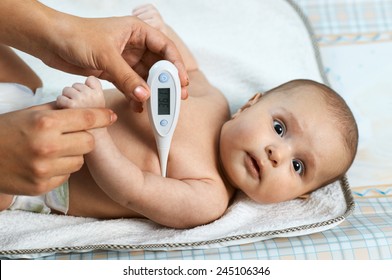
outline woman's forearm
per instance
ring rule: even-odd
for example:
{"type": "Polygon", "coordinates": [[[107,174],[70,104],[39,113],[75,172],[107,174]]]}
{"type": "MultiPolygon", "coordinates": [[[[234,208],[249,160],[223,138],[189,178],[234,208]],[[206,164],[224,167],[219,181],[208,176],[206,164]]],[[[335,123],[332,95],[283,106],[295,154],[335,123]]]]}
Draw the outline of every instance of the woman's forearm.
{"type": "Polygon", "coordinates": [[[35,0],[25,0],[21,1],[9,0],[0,0],[0,43],[8,45],[38,57],[48,48],[54,48],[53,44],[57,44],[56,41],[63,36],[61,27],[66,26],[65,22],[70,22],[65,20],[71,16],[52,9],[35,0]]]}

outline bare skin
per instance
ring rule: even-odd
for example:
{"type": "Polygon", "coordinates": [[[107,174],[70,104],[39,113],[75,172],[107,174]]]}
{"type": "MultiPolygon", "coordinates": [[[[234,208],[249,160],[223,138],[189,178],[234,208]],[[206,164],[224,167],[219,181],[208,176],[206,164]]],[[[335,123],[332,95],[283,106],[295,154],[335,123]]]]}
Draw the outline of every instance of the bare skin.
{"type": "MultiPolygon", "coordinates": [[[[7,208],[12,201],[13,194],[30,195],[37,195],[48,192],[69,178],[70,174],[80,169],[84,162],[83,154],[90,152],[94,146],[94,137],[85,130],[109,125],[117,119],[112,111],[103,108],[97,109],[92,108],[69,110],[57,110],[56,104],[51,103],[2,114],[0,126],[1,148],[0,152],[1,156],[0,167],[2,174],[0,181],[0,209],[7,208]]],[[[41,80],[28,65],[16,55],[12,49],[7,46],[0,44],[0,82],[15,83],[24,85],[34,91],[43,84],[41,80]]]]}
{"type": "Polygon", "coordinates": [[[85,156],[86,163],[79,172],[73,173],[70,178],[69,215],[101,218],[144,217],[163,225],[176,228],[187,228],[208,223],[222,216],[226,210],[236,189],[240,189],[256,202],[271,203],[286,201],[313,191],[342,172],[350,160],[339,132],[330,117],[329,111],[323,98],[318,94],[319,87],[295,80],[296,87],[284,90],[273,90],[263,98],[258,94],[240,109],[238,113],[230,118],[227,100],[216,88],[212,86],[198,68],[195,60],[184,44],[172,30],[166,26],[156,9],[149,4],[136,9],[135,14],[156,28],[166,33],[177,45],[185,62],[190,80],[188,100],[182,101],[180,118],[172,143],[168,164],[167,177],[162,177],[153,133],[146,112],[136,114],[122,94],[116,90],[102,91],[100,82],[94,77],[89,77],[84,84],[78,83],[64,89],[62,95],[57,98],[57,105],[61,108],[109,108],[117,114],[119,120],[111,126],[89,130],[95,141],[95,149],[85,156]],[[323,123],[323,129],[318,129],[323,123]]]}
{"type": "Polygon", "coordinates": [[[0,82],[18,83],[26,86],[34,92],[37,88],[42,87],[42,81],[35,73],[23,60],[16,56],[12,49],[4,45],[0,44],[0,57],[1,55],[0,64],[0,82]]]}
{"type": "MultiPolygon", "coordinates": [[[[222,124],[229,119],[229,109],[225,97],[215,88],[208,81],[197,68],[197,63],[186,47],[173,31],[166,26],[159,17],[153,27],[165,32],[179,47],[187,68],[188,75],[192,85],[188,88],[189,96],[188,100],[182,102],[181,116],[173,139],[168,166],[168,179],[160,176],[159,160],[155,146],[155,140],[148,119],[147,112],[139,113],[135,112],[123,94],[116,89],[105,91],[104,105],[64,105],[63,108],[102,107],[110,108],[117,116],[117,121],[109,128],[102,131],[108,131],[118,152],[125,157],[126,163],[134,166],[155,181],[143,190],[144,198],[138,197],[131,204],[133,191],[122,190],[129,196],[125,198],[107,190],[109,184],[94,176],[95,163],[100,161],[93,158],[100,154],[94,152],[85,157],[89,164],[82,167],[80,171],[73,173],[70,177],[69,215],[103,218],[134,217],[146,217],[161,224],[173,227],[190,227],[210,222],[220,217],[227,208],[234,191],[226,188],[219,169],[218,151],[219,135],[222,124]],[[190,137],[198,127],[203,127],[197,135],[190,137]],[[156,201],[147,205],[144,200],[156,201]]],[[[100,130],[94,129],[89,132],[94,135],[95,143],[95,151],[102,151],[106,149],[105,144],[101,144],[100,130]]],[[[12,197],[8,195],[7,202],[1,209],[7,208],[12,197]]],[[[137,179],[131,173],[126,180],[137,179]]],[[[89,83],[90,77],[85,83],[94,88],[93,82],[89,83]]],[[[78,88],[84,85],[78,84],[71,88],[78,88]]],[[[91,90],[98,94],[103,93],[99,90],[91,90]]],[[[118,168],[125,169],[125,165],[118,168]]],[[[152,5],[147,12],[151,11],[152,5]]]]}
{"type": "Polygon", "coordinates": [[[142,77],[144,77],[153,63],[160,59],[166,59],[172,61],[178,69],[182,88],[182,97],[186,98],[186,89],[187,81],[186,72],[179,53],[173,43],[160,32],[133,16],[100,18],[84,18],[75,16],[57,11],[35,0],[17,1],[5,0],[0,2],[0,43],[17,48],[39,58],[46,64],[52,67],[67,72],[87,76],[91,75],[112,81],[125,96],[137,102],[145,102],[149,96],[148,86],[142,77]],[[51,28],[42,28],[42,26],[51,26],[51,28]]]}
{"type": "MultiPolygon", "coordinates": [[[[142,110],[141,104],[149,98],[149,90],[144,78],[152,64],[161,59],[166,59],[174,63],[178,69],[182,87],[182,98],[186,99],[187,95],[186,86],[188,82],[186,71],[179,52],[173,42],[162,33],[134,16],[99,18],[84,18],[57,11],[36,0],[15,1],[3,0],[0,4],[0,82],[13,82],[22,84],[34,90],[42,84],[40,80],[23,61],[11,51],[10,46],[35,56],[51,67],[71,73],[88,76],[92,75],[112,82],[129,100],[137,112],[142,110]],[[41,28],[48,25],[51,28],[41,28]]],[[[0,192],[4,194],[25,195],[39,195],[49,192],[68,179],[70,174],[80,169],[84,162],[84,156],[94,148],[94,137],[86,130],[110,125],[115,121],[116,115],[106,108],[95,109],[91,108],[60,110],[53,104],[41,105],[0,115],[0,192]]],[[[10,196],[0,195],[0,209],[10,203],[10,196]]]]}
{"type": "MultiPolygon", "coordinates": [[[[213,87],[198,69],[196,61],[183,43],[171,29],[165,25],[153,6],[148,6],[134,12],[145,20],[151,15],[153,26],[164,32],[175,42],[183,57],[190,80],[188,100],[182,102],[180,119],[173,140],[168,165],[168,178],[161,178],[159,160],[155,146],[155,141],[146,111],[141,114],[134,113],[120,92],[113,90],[104,92],[106,108],[111,108],[118,116],[118,121],[108,129],[91,131],[96,138],[96,149],[86,157],[87,164],[78,172],[73,174],[70,179],[70,196],[69,215],[103,218],[134,217],[146,217],[161,224],[177,228],[190,227],[210,222],[220,217],[225,211],[234,192],[231,187],[227,187],[219,168],[218,146],[221,126],[230,118],[227,101],[217,89],[213,87]],[[113,190],[117,182],[105,181],[109,176],[102,175],[115,165],[122,169],[129,168],[129,174],[124,171],[125,183],[119,185],[119,190],[113,190]],[[100,163],[114,157],[111,150],[106,156],[104,150],[108,150],[108,143],[112,140],[115,145],[114,150],[124,157],[122,165],[117,160],[103,169],[100,163]],[[133,167],[142,172],[144,177],[143,193],[127,186],[138,178],[138,171],[132,177],[133,167]],[[201,128],[197,134],[194,133],[196,128],[201,128]],[[105,138],[110,136],[111,140],[106,141],[105,138]]],[[[89,80],[85,83],[92,89],[99,87],[89,80]]],[[[81,106],[77,103],[72,105],[63,99],[65,107],[81,106]]],[[[81,85],[73,85],[80,91],[87,90],[81,85]]],[[[122,175],[117,171],[115,176],[121,180],[122,175]]],[[[103,106],[100,102],[97,107],[103,106]]]]}
{"type": "MultiPolygon", "coordinates": [[[[85,85],[74,85],[72,89],[64,91],[58,103],[62,107],[85,106],[108,106],[118,114],[120,120],[108,129],[104,128],[90,131],[95,136],[97,148],[86,157],[90,173],[85,173],[74,182],[71,176],[71,200],[72,204],[69,213],[74,215],[116,217],[121,216],[146,217],[161,224],[173,227],[189,227],[206,223],[216,219],[224,213],[234,192],[234,187],[242,190],[252,199],[261,203],[274,203],[293,199],[317,189],[328,178],[333,178],[343,170],[349,161],[348,153],[337,153],[333,151],[344,151],[344,145],[339,132],[330,120],[329,110],[318,91],[316,86],[299,86],[286,94],[274,93],[261,98],[261,95],[247,103],[233,119],[229,118],[228,105],[222,94],[210,84],[197,68],[197,64],[188,51],[183,51],[184,60],[192,66],[188,72],[192,82],[189,89],[190,97],[182,106],[179,124],[174,137],[168,165],[168,178],[161,178],[158,158],[153,137],[146,113],[138,120],[114,93],[104,95],[106,102],[100,101],[100,85],[93,80],[87,80],[85,85]],[[115,207],[112,201],[108,201],[107,207],[102,207],[103,195],[97,196],[97,201],[92,201],[88,210],[82,194],[85,185],[92,185],[91,193],[97,187],[125,209],[115,207]],[[318,129],[322,122],[323,130],[318,129]],[[91,179],[84,181],[91,175],[91,179]]],[[[161,30],[168,33],[182,50],[187,50],[185,46],[172,30],[165,26],[155,8],[150,5],[141,7],[140,16],[161,30]]]]}
{"type": "MultiPolygon", "coordinates": [[[[199,71],[193,71],[188,74],[192,82],[189,88],[189,100],[182,102],[180,119],[173,140],[168,163],[168,177],[182,181],[198,181],[204,179],[209,183],[202,186],[192,188],[187,185],[183,187],[184,193],[181,205],[195,206],[192,212],[205,206],[214,215],[201,223],[206,223],[216,219],[225,212],[234,191],[226,188],[219,169],[218,147],[220,130],[224,122],[229,119],[229,112],[225,98],[213,87],[209,83],[199,71]],[[198,127],[203,127],[197,135],[193,132],[198,127]],[[187,125],[193,122],[193,126],[187,125]],[[189,191],[185,192],[187,186],[189,191]],[[203,108],[202,113],[199,108],[203,108]]],[[[155,140],[145,111],[141,115],[133,112],[120,94],[115,89],[112,93],[105,92],[106,106],[114,111],[118,116],[118,121],[111,126],[108,130],[114,142],[123,155],[142,170],[150,173],[162,180],[147,193],[147,188],[145,194],[150,200],[163,198],[162,194],[158,196],[160,189],[167,194],[178,194],[179,192],[168,179],[160,177],[160,169],[159,160],[155,146],[155,140]],[[171,192],[166,190],[172,188],[171,192]]],[[[80,171],[73,174],[70,179],[70,200],[69,215],[105,218],[130,217],[142,217],[141,210],[135,211],[116,202],[101,190],[85,165],[80,171]]],[[[151,210],[146,214],[151,219],[170,226],[179,227],[187,227],[196,225],[189,218],[187,222],[192,224],[177,224],[178,220],[173,220],[171,215],[163,217],[161,211],[151,210]]],[[[171,200],[176,201],[175,197],[171,196],[161,203],[169,205],[171,200]]],[[[158,208],[160,203],[151,203],[158,208]]],[[[177,217],[182,216],[177,212],[177,217]]]]}

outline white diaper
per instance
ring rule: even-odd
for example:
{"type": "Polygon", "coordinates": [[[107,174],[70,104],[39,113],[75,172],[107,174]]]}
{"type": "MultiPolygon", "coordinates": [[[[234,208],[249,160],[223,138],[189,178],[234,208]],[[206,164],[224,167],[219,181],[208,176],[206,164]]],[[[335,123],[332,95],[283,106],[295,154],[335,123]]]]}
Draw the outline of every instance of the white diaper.
{"type": "Polygon", "coordinates": [[[23,85],[15,83],[4,83],[0,82],[0,114],[22,109],[33,106],[50,102],[54,101],[61,92],[62,91],[51,89],[37,88],[34,93],[30,88],[23,85]]]}
{"type": "Polygon", "coordinates": [[[14,196],[13,202],[7,210],[22,210],[32,212],[48,214],[50,213],[52,209],[61,212],[65,214],[68,212],[69,200],[69,190],[68,181],[45,195],[35,196],[14,196]]]}

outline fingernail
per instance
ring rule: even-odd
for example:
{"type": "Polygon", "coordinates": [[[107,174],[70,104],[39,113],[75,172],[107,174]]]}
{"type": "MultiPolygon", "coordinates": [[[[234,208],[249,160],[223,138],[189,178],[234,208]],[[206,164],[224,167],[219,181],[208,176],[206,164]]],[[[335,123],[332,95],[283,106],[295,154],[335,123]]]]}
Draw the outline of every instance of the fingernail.
{"type": "Polygon", "coordinates": [[[185,100],[189,97],[189,92],[188,94],[187,88],[182,88],[182,99],[185,100]]]}
{"type": "Polygon", "coordinates": [[[186,79],[187,81],[186,86],[190,85],[189,84],[189,77],[188,74],[186,79]]]}
{"type": "Polygon", "coordinates": [[[140,101],[142,102],[145,101],[148,95],[148,93],[146,89],[141,86],[137,86],[139,87],[136,87],[133,93],[136,98],[140,101]]]}
{"type": "Polygon", "coordinates": [[[111,110],[109,110],[110,114],[110,122],[113,123],[117,120],[117,115],[111,110]]]}
{"type": "Polygon", "coordinates": [[[112,123],[116,121],[118,117],[117,118],[117,114],[114,113],[111,115],[111,119],[112,123]]]}

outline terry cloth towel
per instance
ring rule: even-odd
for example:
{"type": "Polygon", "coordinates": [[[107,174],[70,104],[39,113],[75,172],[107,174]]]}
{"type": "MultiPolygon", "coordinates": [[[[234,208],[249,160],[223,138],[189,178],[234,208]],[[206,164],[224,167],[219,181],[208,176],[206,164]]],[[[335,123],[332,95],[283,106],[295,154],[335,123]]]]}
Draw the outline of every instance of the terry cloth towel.
{"type": "MultiPolygon", "coordinates": [[[[186,230],[179,230],[163,227],[145,219],[128,219],[102,220],[54,215],[48,215],[17,211],[5,211],[0,214],[0,254],[13,258],[24,257],[29,258],[44,254],[52,254],[56,252],[85,251],[98,249],[121,250],[143,249],[148,250],[162,250],[215,247],[247,243],[275,237],[307,234],[328,229],[342,222],[353,209],[352,197],[346,181],[331,184],[312,193],[309,199],[305,200],[298,199],[282,203],[265,205],[254,203],[241,193],[237,194],[233,203],[222,217],[213,223],[186,230]]],[[[250,0],[243,2],[232,0],[205,0],[191,1],[171,0],[151,1],[156,4],[166,22],[173,27],[195,55],[202,70],[211,82],[225,94],[229,101],[233,112],[248,100],[254,93],[267,90],[289,80],[303,78],[326,82],[320,70],[321,66],[318,55],[318,50],[313,43],[306,21],[291,2],[280,0],[250,0]]],[[[51,1],[41,1],[62,11],[89,17],[117,16],[131,13],[133,8],[143,3],[139,1],[105,0],[99,1],[79,0],[51,1]]],[[[36,59],[21,53],[21,55],[43,79],[44,87],[42,91],[34,96],[34,104],[50,100],[60,93],[62,88],[78,81],[83,82],[85,78],[66,74],[48,68],[36,59]]],[[[106,82],[104,87],[113,87],[106,82]]]]}

